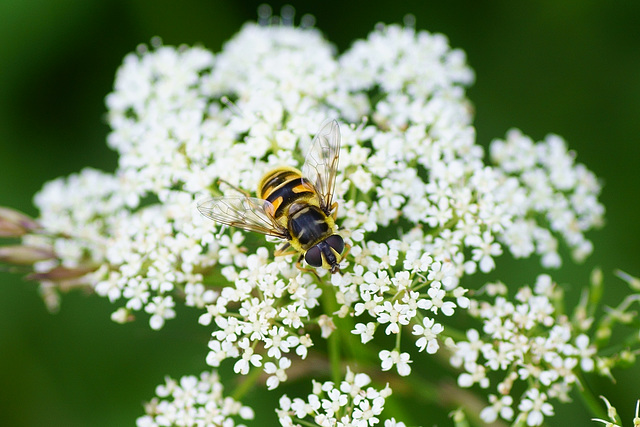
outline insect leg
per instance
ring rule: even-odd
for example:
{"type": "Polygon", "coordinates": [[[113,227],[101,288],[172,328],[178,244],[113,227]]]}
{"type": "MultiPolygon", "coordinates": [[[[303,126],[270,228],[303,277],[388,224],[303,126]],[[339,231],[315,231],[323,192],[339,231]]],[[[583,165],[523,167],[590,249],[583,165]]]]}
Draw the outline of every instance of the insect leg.
{"type": "Polygon", "coordinates": [[[251,197],[251,195],[250,193],[235,186],[227,181],[223,179],[218,179],[218,184],[219,186],[222,182],[223,183],[227,185],[236,191],[237,191],[247,197],[251,197]]]}
{"type": "Polygon", "coordinates": [[[341,256],[341,260],[344,260],[347,255],[349,254],[352,247],[350,244],[346,243],[345,242],[345,247],[342,255],[341,256]]]}
{"type": "Polygon", "coordinates": [[[292,247],[291,246],[289,242],[286,242],[279,248],[273,253],[275,257],[295,254],[299,254],[299,251],[296,250],[292,247]]]}
{"type": "Polygon", "coordinates": [[[319,279],[321,278],[320,277],[315,268],[311,268],[303,267],[302,263],[303,257],[304,259],[304,254],[301,254],[298,259],[296,263],[296,267],[302,272],[308,272],[312,273],[319,279]]]}
{"type": "Polygon", "coordinates": [[[350,244],[346,243],[345,242],[345,247],[343,251],[343,253],[340,258],[341,261],[344,261],[347,255],[349,254],[352,247],[350,244]]]}
{"type": "Polygon", "coordinates": [[[330,208],[330,211],[332,211],[331,217],[332,216],[334,220],[337,220],[338,207],[339,207],[338,203],[334,201],[330,208]]]}

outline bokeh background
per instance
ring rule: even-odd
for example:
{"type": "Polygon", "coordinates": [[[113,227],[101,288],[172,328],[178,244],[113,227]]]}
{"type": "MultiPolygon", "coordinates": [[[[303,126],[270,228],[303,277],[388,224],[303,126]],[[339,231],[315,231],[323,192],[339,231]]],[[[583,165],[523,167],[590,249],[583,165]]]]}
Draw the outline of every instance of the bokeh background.
{"type": "MultiPolygon", "coordinates": [[[[538,140],[553,132],[563,136],[577,153],[577,158],[600,177],[605,185],[601,199],[607,209],[607,226],[590,234],[596,250],[583,266],[568,261],[553,277],[570,284],[573,302],[596,265],[605,273],[605,302],[615,304],[628,292],[624,283],[612,276],[615,268],[640,276],[639,167],[640,143],[640,1],[564,1],[546,0],[533,2],[421,1],[327,1],[319,2],[292,2],[299,17],[306,12],[316,16],[316,24],[341,53],[356,39],[366,37],[377,22],[398,23],[409,13],[415,15],[417,28],[447,34],[452,46],[464,49],[476,74],[476,84],[467,92],[475,106],[478,143],[485,145],[514,126],[538,140]]],[[[216,52],[247,20],[255,20],[259,1],[152,0],[0,0],[0,205],[9,205],[36,216],[31,197],[45,181],[76,172],[87,165],[113,172],[117,156],[107,148],[104,97],[111,89],[115,72],[126,54],[157,35],[167,44],[199,44],[216,52]]],[[[194,327],[198,312],[183,310],[159,332],[151,332],[144,316],[131,325],[117,325],[108,318],[114,307],[99,297],[75,293],[65,296],[59,314],[48,314],[38,294],[36,285],[0,271],[0,424],[10,426],[129,426],[143,413],[142,402],[151,398],[164,375],[179,376],[203,371],[208,330],[194,327]]],[[[640,390],[640,369],[616,371],[617,384],[590,376],[587,384],[598,394],[607,395],[629,424],[640,390]]],[[[499,263],[501,278],[514,286],[530,283],[540,271],[537,261],[514,261],[504,257],[499,263]]],[[[549,420],[548,425],[593,425],[579,401],[570,406],[555,406],[558,416],[549,420]]],[[[254,392],[246,400],[259,411],[272,407],[276,395],[254,392]]],[[[451,420],[426,412],[412,421],[424,425],[449,425],[451,420]]],[[[283,2],[270,3],[278,14],[283,2]]],[[[254,425],[271,425],[274,420],[254,425]]]]}

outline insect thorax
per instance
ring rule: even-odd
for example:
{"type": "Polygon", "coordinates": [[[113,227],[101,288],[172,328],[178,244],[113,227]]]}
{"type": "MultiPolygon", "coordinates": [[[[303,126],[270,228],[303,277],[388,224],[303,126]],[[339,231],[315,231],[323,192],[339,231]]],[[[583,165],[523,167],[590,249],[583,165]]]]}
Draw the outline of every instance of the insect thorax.
{"type": "Polygon", "coordinates": [[[300,170],[290,167],[280,167],[268,172],[260,181],[258,192],[258,197],[268,201],[274,206],[273,216],[278,223],[288,230],[292,238],[291,244],[294,248],[303,251],[323,240],[335,232],[335,225],[332,217],[327,215],[320,207],[320,199],[313,185],[307,180],[303,178],[300,170]]]}
{"type": "Polygon", "coordinates": [[[289,232],[292,238],[292,246],[299,246],[302,251],[306,251],[311,247],[324,240],[336,232],[334,222],[332,217],[325,214],[318,206],[311,205],[307,205],[289,215],[287,224],[289,232]]]}

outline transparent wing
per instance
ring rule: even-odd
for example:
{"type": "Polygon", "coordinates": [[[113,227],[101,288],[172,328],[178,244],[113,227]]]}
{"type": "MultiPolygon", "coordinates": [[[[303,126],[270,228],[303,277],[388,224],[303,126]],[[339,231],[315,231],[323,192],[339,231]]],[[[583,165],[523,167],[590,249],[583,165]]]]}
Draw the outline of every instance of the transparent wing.
{"type": "Polygon", "coordinates": [[[335,178],[339,160],[340,144],[340,130],[337,120],[332,120],[323,126],[314,139],[305,160],[302,170],[303,176],[311,181],[320,197],[323,210],[328,213],[331,208],[333,195],[335,187],[335,178]]]}
{"type": "Polygon", "coordinates": [[[276,222],[271,213],[275,210],[270,202],[261,199],[243,196],[236,197],[218,197],[206,200],[198,204],[197,208],[202,215],[218,223],[284,239],[288,238],[287,231],[276,222]]]}

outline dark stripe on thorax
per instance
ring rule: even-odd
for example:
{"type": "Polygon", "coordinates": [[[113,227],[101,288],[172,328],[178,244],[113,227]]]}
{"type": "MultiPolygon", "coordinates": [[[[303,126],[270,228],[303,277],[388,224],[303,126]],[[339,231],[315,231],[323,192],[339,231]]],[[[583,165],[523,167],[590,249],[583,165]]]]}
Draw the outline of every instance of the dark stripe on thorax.
{"type": "Polygon", "coordinates": [[[290,216],[288,225],[291,235],[297,238],[301,246],[305,250],[314,245],[319,241],[325,239],[331,232],[327,223],[326,216],[319,207],[310,205],[298,211],[290,216]]]}

